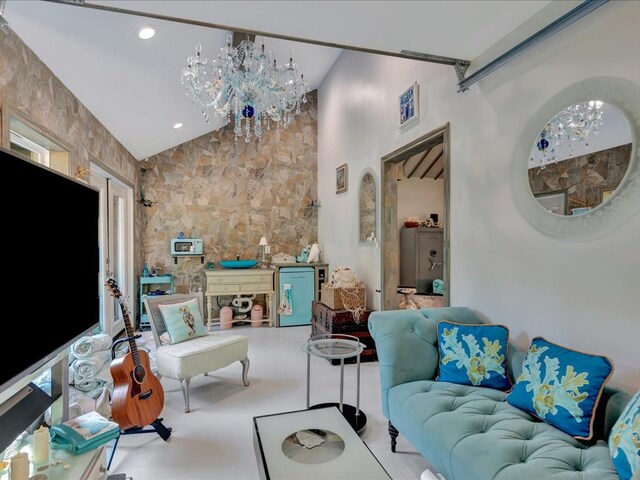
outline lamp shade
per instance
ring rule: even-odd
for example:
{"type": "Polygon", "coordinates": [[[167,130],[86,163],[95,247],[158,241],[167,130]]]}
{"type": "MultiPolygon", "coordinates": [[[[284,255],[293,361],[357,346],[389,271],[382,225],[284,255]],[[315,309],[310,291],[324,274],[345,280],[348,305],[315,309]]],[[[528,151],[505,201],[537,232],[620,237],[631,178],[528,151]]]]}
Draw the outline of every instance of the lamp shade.
{"type": "Polygon", "coordinates": [[[261,237],[261,238],[259,242],[259,246],[268,246],[268,243],[266,237],[261,237]]]}

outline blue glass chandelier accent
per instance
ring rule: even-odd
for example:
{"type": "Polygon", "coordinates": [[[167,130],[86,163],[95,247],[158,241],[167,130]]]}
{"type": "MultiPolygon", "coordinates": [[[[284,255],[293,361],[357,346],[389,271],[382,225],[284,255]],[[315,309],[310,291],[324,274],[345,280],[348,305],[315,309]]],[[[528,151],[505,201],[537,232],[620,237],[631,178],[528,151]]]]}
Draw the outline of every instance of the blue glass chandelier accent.
{"type": "Polygon", "coordinates": [[[549,164],[558,162],[557,153],[561,145],[567,147],[569,158],[573,157],[574,151],[577,145],[589,146],[588,140],[591,135],[597,135],[603,123],[603,102],[598,99],[568,106],[553,117],[542,130],[537,139],[528,164],[529,168],[539,167],[543,169],[549,164]]]}
{"type": "Polygon", "coordinates": [[[205,120],[208,124],[210,111],[218,118],[229,122],[234,119],[234,132],[236,139],[243,135],[247,144],[251,139],[252,133],[257,138],[262,137],[263,129],[270,130],[273,123],[278,129],[286,128],[300,111],[301,104],[307,102],[308,85],[301,70],[291,56],[288,63],[280,66],[276,62],[271,52],[265,51],[264,38],[260,47],[248,40],[244,40],[236,47],[232,47],[230,35],[218,57],[210,62],[201,53],[201,44],[196,45],[196,54],[187,58],[187,66],[183,68],[181,82],[188,96],[201,107],[205,120]]]}

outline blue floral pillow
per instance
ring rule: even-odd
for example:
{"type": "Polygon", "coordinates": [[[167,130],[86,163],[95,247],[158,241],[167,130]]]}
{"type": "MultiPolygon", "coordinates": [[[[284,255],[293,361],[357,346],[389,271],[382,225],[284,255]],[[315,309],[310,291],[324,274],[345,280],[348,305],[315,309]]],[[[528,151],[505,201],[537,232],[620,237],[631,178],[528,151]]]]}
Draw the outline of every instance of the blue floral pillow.
{"type": "Polygon", "coordinates": [[[534,415],[577,439],[588,440],[593,437],[593,422],[596,408],[605,384],[613,372],[613,364],[607,357],[588,354],[565,348],[547,341],[541,337],[533,338],[531,345],[523,363],[522,372],[507,399],[510,404],[534,415]]]}
{"type": "Polygon", "coordinates": [[[629,480],[640,477],[640,390],[632,398],[625,408],[612,430],[609,439],[609,445],[613,463],[621,480],[629,480]]]}
{"type": "Polygon", "coordinates": [[[447,321],[440,321],[437,326],[440,358],[438,381],[443,381],[460,384],[478,386],[503,390],[511,389],[511,382],[508,376],[506,367],[509,330],[503,325],[475,325],[459,324],[447,321]]]}

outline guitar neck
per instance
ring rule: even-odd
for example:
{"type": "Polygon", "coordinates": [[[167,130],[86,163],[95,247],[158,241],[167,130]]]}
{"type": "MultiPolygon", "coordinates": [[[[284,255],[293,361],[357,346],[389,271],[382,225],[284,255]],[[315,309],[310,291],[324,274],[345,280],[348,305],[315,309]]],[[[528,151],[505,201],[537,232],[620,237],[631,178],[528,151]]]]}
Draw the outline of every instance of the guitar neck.
{"type": "Polygon", "coordinates": [[[122,314],[126,332],[128,339],[130,350],[133,359],[136,366],[140,365],[139,355],[136,342],[134,337],[135,333],[131,323],[128,311],[123,301],[121,300],[119,301],[122,314]]]}

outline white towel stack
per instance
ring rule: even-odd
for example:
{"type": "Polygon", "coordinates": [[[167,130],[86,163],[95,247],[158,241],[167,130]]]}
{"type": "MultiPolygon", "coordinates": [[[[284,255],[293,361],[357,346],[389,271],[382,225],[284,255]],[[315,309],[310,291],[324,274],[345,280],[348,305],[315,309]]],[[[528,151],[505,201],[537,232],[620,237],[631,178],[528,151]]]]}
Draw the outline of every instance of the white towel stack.
{"type": "Polygon", "coordinates": [[[74,383],[97,376],[100,371],[104,368],[106,364],[110,363],[111,357],[110,351],[99,351],[89,355],[86,357],[77,358],[70,363],[70,381],[74,383]]]}
{"type": "Polygon", "coordinates": [[[75,359],[71,363],[69,369],[70,382],[74,385],[77,390],[86,394],[93,399],[98,398],[103,392],[105,388],[112,390],[113,382],[110,372],[110,364],[111,356],[110,351],[112,340],[110,336],[106,334],[99,334],[97,335],[83,337],[76,342],[71,347],[71,353],[75,359]]]}

